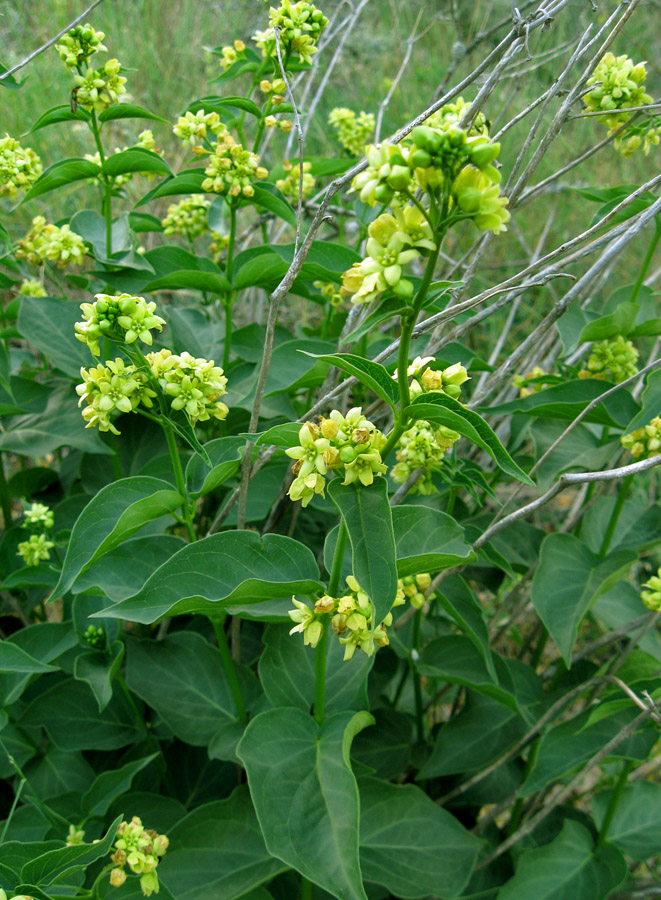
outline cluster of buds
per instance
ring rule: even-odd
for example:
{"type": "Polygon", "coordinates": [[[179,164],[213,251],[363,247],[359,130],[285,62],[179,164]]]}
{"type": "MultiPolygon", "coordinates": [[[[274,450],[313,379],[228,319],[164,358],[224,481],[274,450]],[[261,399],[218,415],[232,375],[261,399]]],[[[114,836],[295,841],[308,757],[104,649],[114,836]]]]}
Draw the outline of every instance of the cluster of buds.
{"type": "Polygon", "coordinates": [[[473,166],[469,165],[462,169],[452,185],[452,197],[461,213],[470,218],[478,229],[484,231],[492,231],[495,235],[507,230],[506,224],[511,217],[509,211],[505,208],[507,204],[507,198],[501,195],[498,183],[494,183],[484,172],[473,166]]]}
{"type": "MultiPolygon", "coordinates": [[[[469,378],[466,368],[461,363],[456,363],[444,369],[432,369],[428,363],[435,363],[434,357],[416,357],[407,369],[407,375],[412,379],[409,383],[409,390],[412,398],[424,393],[435,391],[445,393],[454,399],[459,399],[461,392],[461,387],[469,378]]],[[[393,380],[397,380],[398,374],[397,368],[392,376],[393,380]]]]}
{"type": "Polygon", "coordinates": [[[84,843],[85,833],[83,829],[73,825],[69,825],[68,832],[66,839],[66,846],[75,846],[84,843]]]}
{"type": "Polygon", "coordinates": [[[183,115],[179,117],[173,128],[173,134],[185,143],[191,145],[195,154],[200,155],[206,151],[201,142],[211,134],[218,136],[227,132],[227,127],[220,119],[216,112],[206,113],[202,108],[195,113],[188,111],[183,115]]]}
{"type": "Polygon", "coordinates": [[[147,359],[152,373],[157,379],[162,390],[171,400],[172,409],[183,410],[193,422],[206,421],[212,418],[220,420],[224,419],[230,410],[219,398],[226,393],[227,380],[221,367],[215,366],[214,361],[194,357],[185,351],[178,356],[165,348],[159,351],[147,354],[147,359]]]}
{"type": "Polygon", "coordinates": [[[424,471],[411,488],[412,491],[425,495],[437,492],[432,480],[433,473],[439,471],[445,454],[460,437],[458,433],[444,426],[437,426],[421,420],[401,435],[396,453],[397,462],[389,474],[396,483],[404,483],[415,470],[422,468],[424,471]]]}
{"type": "MultiPolygon", "coordinates": [[[[431,115],[426,121],[427,125],[439,130],[447,130],[457,127],[463,127],[461,123],[469,115],[472,104],[459,96],[455,101],[446,104],[439,110],[431,115]]],[[[468,131],[469,136],[483,135],[488,137],[489,129],[486,117],[482,112],[478,112],[472,119],[468,131]]]]}
{"type": "Polygon", "coordinates": [[[138,339],[149,346],[153,342],[151,330],[161,331],[166,320],[155,314],[156,304],[153,300],[148,302],[143,298],[123,293],[115,297],[105,294],[96,294],[94,302],[80,304],[84,321],[75,324],[76,338],[80,341],[87,344],[93,356],[100,356],[99,339],[104,336],[114,341],[130,344],[138,339]]]}
{"type": "Polygon", "coordinates": [[[55,45],[55,49],[68,70],[79,69],[86,66],[92,54],[98,51],[104,51],[108,49],[101,43],[105,36],[103,32],[97,31],[88,23],[84,25],[77,25],[69,30],[55,45]]]}
{"type": "Polygon", "coordinates": [[[165,234],[179,234],[191,241],[208,230],[208,220],[207,211],[211,204],[203,195],[196,194],[168,206],[167,215],[162,221],[165,234]]]}
{"type": "Polygon", "coordinates": [[[218,140],[213,150],[205,171],[207,177],[202,184],[203,190],[222,194],[227,193],[233,197],[252,197],[254,193],[253,180],[266,178],[268,174],[267,169],[260,165],[259,156],[245,148],[226,131],[218,140]]]}
{"type": "Polygon", "coordinates": [[[19,289],[19,294],[34,297],[40,297],[47,296],[47,292],[39,280],[27,278],[23,280],[19,289]]]}
{"type": "Polygon", "coordinates": [[[220,64],[225,71],[240,59],[245,59],[245,44],[241,39],[236,39],[232,45],[223,46],[221,49],[221,53],[220,64]]]}
{"type": "Polygon", "coordinates": [[[269,107],[277,106],[285,100],[286,84],[284,78],[277,78],[272,81],[264,78],[259,84],[260,91],[269,97],[269,107]]]}
{"type": "Polygon", "coordinates": [[[33,503],[25,509],[23,526],[21,527],[40,532],[31,534],[28,540],[18,543],[17,552],[22,558],[26,566],[36,566],[42,561],[50,560],[50,550],[55,546],[49,535],[54,523],[53,512],[45,505],[38,503],[33,503]]]}
{"type": "Polygon", "coordinates": [[[222,253],[225,251],[229,244],[229,235],[220,233],[220,232],[211,230],[210,233],[212,240],[209,246],[209,254],[213,254],[214,259],[217,263],[222,253]]]}
{"type": "Polygon", "coordinates": [[[586,84],[593,87],[583,98],[587,110],[605,112],[604,120],[610,131],[614,131],[631,117],[630,113],[617,111],[650,103],[654,100],[646,91],[645,82],[647,74],[644,61],[636,64],[626,55],[616,57],[610,50],[601,59],[586,84]]]}
{"type": "Polygon", "coordinates": [[[309,64],[317,50],[317,44],[321,34],[328,24],[328,20],[319,9],[307,0],[299,0],[295,3],[290,0],[282,0],[279,8],[270,7],[269,26],[265,31],[258,31],[252,38],[265,57],[275,57],[277,54],[275,29],[277,28],[282,56],[286,63],[297,57],[301,62],[309,64]]]}
{"type": "Polygon", "coordinates": [[[88,404],[82,409],[82,414],[89,428],[98,426],[100,431],[120,435],[119,431],[111,421],[111,414],[134,412],[141,403],[150,408],[153,404],[151,399],[157,395],[150,387],[147,374],[133,365],[127,365],[120,357],[89,369],[81,368],[82,383],[76,386],[76,391],[80,398],[78,405],[88,404]]]}
{"type": "Polygon", "coordinates": [[[89,625],[83,635],[83,639],[88,646],[92,648],[101,650],[105,648],[106,644],[106,636],[103,628],[99,626],[89,625]]]}
{"type": "Polygon", "coordinates": [[[430,587],[432,579],[430,573],[419,573],[419,574],[407,576],[398,580],[398,592],[401,591],[415,609],[421,609],[430,598],[432,600],[433,594],[428,598],[426,597],[424,592],[430,587]]]}
{"type": "Polygon", "coordinates": [[[30,263],[37,266],[43,265],[46,260],[50,260],[57,264],[58,268],[65,268],[70,265],[81,265],[87,252],[83,238],[71,230],[69,225],[58,226],[46,222],[44,216],[37,216],[32,219],[32,228],[22,240],[18,242],[16,249],[16,258],[25,259],[30,263]]]}
{"type": "Polygon", "coordinates": [[[362,111],[357,113],[346,107],[335,107],[329,114],[328,122],[334,128],[337,138],[344,149],[354,156],[362,155],[365,146],[373,135],[375,127],[375,115],[362,111]]]}
{"type": "Polygon", "coordinates": [[[605,379],[618,383],[636,374],[637,370],[638,351],[630,341],[617,334],[616,337],[593,343],[587,363],[587,367],[578,373],[579,377],[605,379]]]}
{"type": "MultiPolygon", "coordinates": [[[[276,181],[276,186],[281,190],[284,195],[297,199],[299,195],[299,188],[301,169],[299,162],[293,163],[287,160],[283,164],[283,168],[285,172],[285,177],[276,181]]],[[[305,161],[303,165],[302,196],[304,198],[308,197],[313,191],[315,186],[315,178],[311,173],[311,162],[305,161]]]]}
{"type": "Polygon", "coordinates": [[[126,93],[125,83],[127,79],[120,74],[122,67],[117,59],[110,59],[102,66],[97,69],[88,68],[84,75],[78,74],[74,75],[75,92],[76,102],[86,110],[101,112],[118,101],[120,95],[126,93]]]}
{"type": "MultiPolygon", "coordinates": [[[[161,156],[165,155],[163,150],[156,150],[155,140],[152,131],[148,129],[140,133],[136,142],[131,147],[149,150],[157,153],[161,156]]],[[[131,181],[134,175],[140,175],[146,177],[150,180],[154,180],[155,172],[129,172],[113,176],[113,185],[118,188],[131,181]]],[[[85,154],[85,159],[98,165],[101,165],[100,153],[98,151],[93,154],[85,154]]],[[[122,148],[116,147],[113,154],[108,154],[111,156],[125,151],[130,148],[127,145],[122,148]]],[[[86,180],[88,184],[93,184],[97,183],[97,176],[86,180]]]]}
{"type": "Polygon", "coordinates": [[[385,143],[365,147],[368,166],[353,179],[351,189],[359,192],[360,201],[374,207],[378,203],[389,203],[394,199],[396,194],[407,191],[411,185],[413,175],[408,166],[409,149],[405,144],[397,145],[385,143]]]}
{"type": "Polygon", "coordinates": [[[319,425],[307,421],[299,431],[300,445],[286,449],[286,454],[295,460],[293,467],[295,477],[289,489],[289,496],[295,501],[300,499],[305,508],[316,493],[324,496],[325,476],[330,469],[344,476],[343,485],[358,481],[365,486],[372,485],[375,476],[386,472],[387,468],[381,459],[380,451],[385,443],[382,433],[363,415],[361,407],[354,407],[344,416],[334,409],[327,418],[322,418],[319,425]]]}
{"type": "Polygon", "coordinates": [[[656,575],[651,576],[649,580],[642,587],[649,589],[641,591],[641,598],[644,604],[651,610],[657,611],[661,609],[661,569],[659,569],[656,575]]]}
{"type": "Polygon", "coordinates": [[[343,297],[342,293],[334,283],[321,281],[313,281],[313,286],[319,289],[320,293],[330,301],[331,305],[336,307],[341,305],[343,301],[343,297]]]}
{"type": "Polygon", "coordinates": [[[161,858],[165,853],[169,844],[167,836],[150,829],[145,829],[140,818],[135,815],[130,822],[122,821],[118,827],[113,852],[110,857],[114,865],[110,872],[110,884],[115,887],[119,887],[125,882],[127,875],[124,867],[128,865],[131,872],[140,876],[141,892],[147,896],[160,891],[156,869],[161,858]]]}
{"type": "Polygon", "coordinates": [[[264,126],[270,128],[277,128],[286,133],[291,132],[294,123],[288,119],[278,119],[273,115],[267,115],[264,119],[264,126]]]}
{"type": "Polygon", "coordinates": [[[642,456],[651,457],[661,452],[661,416],[656,416],[646,425],[637,429],[632,432],[621,437],[621,443],[623,447],[629,450],[634,458],[638,458],[642,456]]]}
{"type": "Polygon", "coordinates": [[[0,196],[5,195],[15,197],[20,190],[27,190],[37,179],[43,171],[42,163],[38,155],[30,148],[22,147],[19,141],[6,134],[4,138],[0,138],[0,196]]]}
{"type": "Polygon", "coordinates": [[[642,147],[644,155],[649,155],[651,149],[658,146],[661,142],[661,117],[654,117],[642,123],[633,123],[626,131],[615,138],[614,146],[623,157],[630,156],[642,147]]]}
{"type": "Polygon", "coordinates": [[[54,522],[54,515],[52,510],[47,506],[38,502],[32,504],[25,510],[23,528],[38,528],[52,529],[54,522]]]}
{"type": "Polygon", "coordinates": [[[388,289],[403,300],[409,299],[413,293],[413,283],[403,277],[403,266],[420,256],[420,251],[432,251],[436,247],[431,228],[421,211],[415,205],[397,210],[394,215],[384,213],[372,221],[368,228],[369,237],[366,244],[367,257],[347,270],[342,276],[342,289],[344,294],[351,297],[351,302],[355,304],[368,303],[388,289]]]}
{"type": "Polygon", "coordinates": [[[538,380],[547,374],[541,366],[536,366],[524,375],[515,375],[513,378],[513,385],[519,389],[519,397],[524,398],[543,389],[544,385],[538,380]]]}

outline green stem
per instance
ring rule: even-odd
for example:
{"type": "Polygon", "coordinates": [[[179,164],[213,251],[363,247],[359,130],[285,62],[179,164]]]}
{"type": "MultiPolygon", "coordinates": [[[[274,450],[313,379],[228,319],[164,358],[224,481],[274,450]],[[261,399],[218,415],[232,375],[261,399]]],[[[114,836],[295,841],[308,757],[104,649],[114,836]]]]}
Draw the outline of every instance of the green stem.
{"type": "Polygon", "coordinates": [[[539,664],[544,650],[549,637],[548,629],[542,624],[542,629],[530,663],[533,670],[535,670],[539,664]]]}
{"type": "Polygon", "coordinates": [[[328,593],[332,598],[337,594],[341,578],[342,566],[348,534],[344,521],[342,520],[339,527],[338,536],[333,558],[328,586],[328,593]]]}
{"type": "MultiPolygon", "coordinates": [[[[232,334],[232,308],[234,297],[231,291],[225,297],[223,301],[225,313],[225,327],[223,357],[223,367],[226,371],[230,361],[232,334]]],[[[229,237],[225,267],[227,280],[231,283],[233,274],[234,251],[235,247],[237,216],[237,211],[234,205],[230,203],[229,210],[230,219],[229,228],[229,237]]]]}
{"type": "Polygon", "coordinates": [[[312,900],[312,884],[309,880],[302,876],[301,879],[301,900],[312,900]]]}
{"type": "Polygon", "coordinates": [[[633,287],[629,302],[635,303],[639,294],[656,249],[658,243],[661,238],[661,218],[655,218],[655,230],[646,254],[641,266],[635,283],[633,287]]]}
{"type": "Polygon", "coordinates": [[[230,650],[224,627],[224,619],[219,619],[211,618],[219,649],[222,657],[223,664],[237,712],[237,717],[241,723],[247,723],[247,713],[244,700],[233,659],[230,650]]]}
{"type": "Polygon", "coordinates": [[[179,453],[176,443],[174,432],[170,423],[167,419],[163,418],[161,424],[166,437],[171,460],[174,472],[177,489],[183,498],[182,507],[182,514],[189,540],[194,543],[196,536],[188,504],[183,470],[179,453]]]}
{"type": "Polygon", "coordinates": [[[634,476],[633,474],[625,477],[621,484],[614,507],[605,532],[599,552],[599,556],[604,557],[608,551],[611,542],[634,476]]]}
{"type": "MultiPolygon", "coordinates": [[[[507,834],[509,836],[514,833],[517,829],[521,820],[525,801],[523,797],[519,797],[514,804],[508,825],[507,834]]],[[[538,737],[531,745],[524,771],[523,780],[525,780],[535,765],[539,749],[540,741],[538,737]]]]}
{"type": "Polygon", "coordinates": [[[232,298],[230,296],[223,301],[225,316],[224,340],[223,351],[223,370],[226,372],[230,362],[232,333],[232,298]]]}
{"type": "Polygon", "coordinates": [[[596,847],[600,847],[606,842],[608,834],[610,828],[622,794],[627,782],[628,777],[635,765],[635,761],[631,760],[625,760],[622,767],[619,777],[612,794],[605,814],[599,834],[596,847]]]}
{"type": "MultiPolygon", "coordinates": [[[[314,717],[318,724],[323,723],[325,711],[326,677],[328,638],[330,619],[329,615],[323,615],[322,620],[322,634],[316,646],[315,655],[315,680],[314,703],[314,717]]],[[[332,597],[337,595],[341,577],[343,559],[348,535],[343,519],[339,527],[337,541],[334,552],[328,587],[328,594],[332,597]]]]}
{"type": "Polygon", "coordinates": [[[409,663],[413,679],[416,717],[417,739],[420,744],[424,739],[424,734],[423,703],[422,693],[421,676],[416,667],[414,656],[414,650],[417,656],[420,644],[422,617],[422,610],[419,608],[414,617],[411,652],[409,654],[409,663]]]}
{"type": "Polygon", "coordinates": [[[11,503],[9,489],[4,470],[4,461],[0,452],[0,506],[2,510],[5,531],[9,530],[12,524],[11,503]]]}
{"type": "MultiPolygon", "coordinates": [[[[104,186],[104,195],[103,210],[105,219],[106,233],[106,253],[109,258],[112,252],[112,179],[108,176],[102,175],[104,186]]],[[[89,121],[99,156],[102,167],[106,159],[100,135],[100,129],[94,108],[91,112],[89,121]]]]}
{"type": "Polygon", "coordinates": [[[3,827],[2,833],[0,836],[0,844],[4,843],[7,831],[10,825],[21,795],[23,789],[26,783],[25,779],[22,778],[16,791],[13,802],[3,827]]]}

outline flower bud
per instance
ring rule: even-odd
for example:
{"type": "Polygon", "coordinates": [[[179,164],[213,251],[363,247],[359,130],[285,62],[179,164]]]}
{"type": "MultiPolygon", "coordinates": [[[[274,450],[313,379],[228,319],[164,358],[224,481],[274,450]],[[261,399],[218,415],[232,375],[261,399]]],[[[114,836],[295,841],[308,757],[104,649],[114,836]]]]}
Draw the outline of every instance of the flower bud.
{"type": "Polygon", "coordinates": [[[328,418],[322,418],[320,426],[321,433],[324,438],[332,440],[337,435],[339,428],[339,424],[332,419],[328,418]]]}

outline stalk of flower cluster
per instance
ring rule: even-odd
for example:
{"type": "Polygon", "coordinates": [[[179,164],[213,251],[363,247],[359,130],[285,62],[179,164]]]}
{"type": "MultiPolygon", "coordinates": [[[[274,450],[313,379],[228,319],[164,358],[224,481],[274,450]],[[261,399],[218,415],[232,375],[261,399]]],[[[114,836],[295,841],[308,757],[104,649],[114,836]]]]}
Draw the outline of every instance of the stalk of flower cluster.
{"type": "MultiPolygon", "coordinates": [[[[226,371],[230,361],[232,334],[232,308],[234,300],[234,293],[231,291],[226,294],[223,302],[225,313],[225,323],[223,357],[223,369],[226,371]]],[[[230,224],[229,225],[229,240],[227,248],[226,263],[226,276],[230,284],[232,279],[234,250],[236,234],[236,206],[230,202],[229,207],[230,224]]]]}
{"type": "MultiPolygon", "coordinates": [[[[322,625],[322,634],[315,649],[315,680],[314,703],[314,717],[318,724],[322,724],[325,714],[326,674],[329,624],[330,623],[330,614],[323,616],[322,625]]],[[[341,520],[338,531],[338,535],[333,557],[328,587],[328,596],[335,597],[338,593],[341,577],[342,565],[348,534],[343,520],[341,520]]]]}
{"type": "MultiPolygon", "coordinates": [[[[106,254],[109,258],[112,253],[112,177],[103,174],[104,190],[104,194],[102,206],[106,228],[106,254]]],[[[96,114],[96,110],[92,108],[90,112],[89,125],[93,135],[99,156],[101,167],[105,161],[105,156],[101,139],[99,126],[96,114]]]]}

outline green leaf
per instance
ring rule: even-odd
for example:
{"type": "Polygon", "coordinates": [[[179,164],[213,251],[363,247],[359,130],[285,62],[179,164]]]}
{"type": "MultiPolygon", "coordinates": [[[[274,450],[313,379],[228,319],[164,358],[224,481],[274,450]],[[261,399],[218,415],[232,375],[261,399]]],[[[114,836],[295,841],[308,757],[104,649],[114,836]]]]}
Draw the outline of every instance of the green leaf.
{"type": "Polygon", "coordinates": [[[579,343],[590,341],[599,341],[621,335],[626,337],[633,327],[640,309],[637,303],[624,302],[618,305],[613,313],[599,318],[587,324],[582,330],[579,337],[579,343]]]}
{"type": "Polygon", "coordinates": [[[363,335],[375,330],[379,324],[404,312],[409,308],[405,304],[399,297],[391,296],[384,299],[375,310],[364,319],[359,325],[346,335],[343,339],[345,343],[352,343],[359,340],[363,335]]]}
{"type": "Polygon", "coordinates": [[[422,419],[449,427],[475,443],[489,454],[504,472],[527,484],[534,483],[512,458],[489,425],[480,415],[444,393],[431,392],[420,396],[407,408],[406,413],[416,419],[422,419]]]}
{"type": "MultiPolygon", "coordinates": [[[[643,861],[661,852],[661,785],[655,782],[639,780],[625,785],[618,803],[608,833],[608,840],[633,859],[643,861]]],[[[601,829],[607,809],[613,795],[613,790],[605,790],[594,795],[590,801],[597,826],[601,829]]]]}
{"type": "Polygon", "coordinates": [[[168,164],[157,153],[141,148],[132,148],[112,155],[106,158],[101,168],[104,174],[112,177],[135,172],[141,173],[145,172],[168,175],[173,174],[168,164]]]}
{"type": "Polygon", "coordinates": [[[374,625],[378,625],[390,611],[396,595],[398,578],[396,564],[396,553],[391,510],[388,499],[387,483],[384,478],[377,476],[372,485],[367,487],[355,484],[343,485],[338,478],[332,480],[328,487],[328,494],[339,510],[348,533],[352,551],[352,564],[353,574],[362,589],[370,598],[375,608],[374,625]]]}
{"type": "Polygon", "coordinates": [[[661,405],[661,367],[648,373],[645,377],[645,385],[641,397],[642,407],[639,411],[628,423],[625,432],[627,434],[649,423],[651,419],[658,415],[661,405]]]}
{"type": "Polygon", "coordinates": [[[413,785],[395,785],[373,778],[361,778],[359,782],[360,798],[360,861],[365,881],[383,885],[394,895],[408,900],[442,893],[444,900],[457,897],[468,882],[478,854],[483,845],[481,840],[473,836],[449,813],[442,809],[419,788],[413,785]]]}
{"type": "Polygon", "coordinates": [[[578,900],[604,900],[627,876],[627,866],[624,857],[614,848],[608,845],[594,849],[592,836],[581,824],[566,818],[561,832],[553,841],[540,847],[528,850],[521,855],[514,875],[499,891],[497,900],[578,900]]]}
{"type": "Polygon", "coordinates": [[[42,195],[65,185],[89,178],[95,178],[101,171],[101,166],[84,159],[72,158],[58,161],[46,169],[32,186],[23,199],[22,203],[42,195]]]}
{"type": "MultiPolygon", "coordinates": [[[[74,214],[71,218],[70,223],[71,229],[92,245],[95,257],[99,261],[114,265],[127,266],[125,258],[131,249],[131,236],[128,215],[124,213],[112,222],[111,233],[111,256],[107,255],[107,239],[105,218],[95,211],[90,209],[83,209],[74,214]]],[[[148,271],[153,271],[145,257],[140,257],[140,264],[142,268],[148,267],[148,271]]],[[[79,311],[78,318],[82,316],[79,311]]]]}
{"type": "Polygon", "coordinates": [[[270,289],[276,286],[286,273],[288,268],[287,263],[277,255],[271,247],[262,247],[250,248],[237,254],[234,263],[234,272],[232,282],[233,286],[236,291],[253,286],[259,286],[270,289]]]}
{"type": "Polygon", "coordinates": [[[48,885],[59,880],[65,875],[85,868],[108,854],[112,846],[117,828],[122,818],[120,815],[112,824],[102,839],[92,844],[82,844],[51,850],[26,863],[21,870],[21,880],[27,883],[32,883],[36,885],[48,885]]]}
{"type": "Polygon", "coordinates": [[[380,364],[356,355],[343,353],[335,354],[310,354],[323,361],[335,366],[348,374],[357,378],[359,382],[369,388],[396,411],[400,399],[399,388],[396,381],[392,378],[385,367],[380,364]]]}
{"type": "Polygon", "coordinates": [[[208,96],[196,100],[189,105],[188,110],[195,112],[202,109],[206,112],[217,111],[227,107],[247,112],[261,120],[263,114],[259,106],[252,100],[246,97],[238,96],[208,96]]]}
{"type": "Polygon", "coordinates": [[[631,329],[628,333],[627,337],[631,340],[647,336],[656,336],[661,334],[661,318],[655,317],[646,320],[631,329]]]}
{"type": "Polygon", "coordinates": [[[195,632],[177,632],[158,642],[149,640],[140,641],[134,639],[129,641],[126,677],[130,688],[156,711],[173,733],[182,740],[195,746],[207,746],[221,726],[230,726],[236,718],[236,710],[219,650],[195,632]]]}
{"type": "Polygon", "coordinates": [[[323,587],[318,580],[318,569],[313,553],[298,541],[277,534],[267,534],[263,538],[253,531],[237,531],[216,534],[186,546],[156,571],[138,594],[104,611],[103,615],[151,624],[163,615],[174,615],[186,612],[220,613],[232,605],[259,603],[264,600],[290,595],[295,592],[306,594],[315,593],[323,587]]]}
{"type": "Polygon", "coordinates": [[[278,217],[285,221],[293,227],[296,227],[297,217],[295,211],[279,189],[274,185],[266,182],[253,184],[254,192],[253,196],[249,199],[249,203],[273,213],[278,217]]]}
{"type": "MultiPolygon", "coordinates": [[[[311,245],[299,276],[301,279],[310,281],[319,279],[340,284],[342,274],[361,258],[354,250],[344,244],[327,241],[315,241],[311,245]]],[[[278,244],[271,247],[272,251],[281,257],[288,265],[293,261],[295,244],[278,244]]]]}
{"type": "Polygon", "coordinates": [[[173,176],[162,182],[142,197],[140,201],[136,204],[136,208],[161,197],[183,194],[200,193],[202,190],[202,183],[206,178],[203,167],[183,171],[173,176]]]}
{"type": "Polygon", "coordinates": [[[220,272],[211,272],[192,269],[194,270],[180,270],[168,273],[147,283],[142,290],[146,291],[186,289],[210,292],[214,294],[221,294],[231,290],[231,286],[225,275],[220,272]]]}
{"type": "Polygon", "coordinates": [[[168,120],[158,116],[143,107],[128,103],[118,103],[110,106],[100,112],[98,118],[101,123],[119,119],[127,119],[131,118],[146,119],[167,123],[168,120]]]}
{"type": "Polygon", "coordinates": [[[407,771],[410,764],[414,744],[413,731],[413,720],[409,715],[387,707],[375,709],[373,713],[375,721],[372,727],[358,735],[352,745],[352,759],[374,771],[375,777],[394,780],[407,771]]]}
{"type": "MultiPolygon", "coordinates": [[[[47,664],[53,662],[77,644],[77,636],[69,623],[61,623],[49,622],[29,626],[19,630],[6,639],[4,643],[14,645],[42,663],[47,664]]],[[[4,704],[8,705],[18,699],[30,680],[30,674],[24,674],[16,672],[9,674],[0,674],[0,696],[4,704]]]]}
{"type": "Polygon", "coordinates": [[[155,753],[137,760],[129,762],[117,769],[105,771],[98,775],[90,787],[83,795],[81,799],[82,810],[89,817],[105,817],[113,801],[129,790],[135,776],[157,757],[155,753]]]}
{"type": "Polygon", "coordinates": [[[4,674],[9,673],[38,674],[49,672],[56,671],[56,667],[51,666],[36,659],[20,647],[6,640],[0,641],[0,673],[4,674]]]}
{"type": "Polygon", "coordinates": [[[245,433],[240,436],[246,439],[256,437],[255,446],[265,445],[266,446],[272,445],[285,448],[296,446],[299,442],[299,432],[302,426],[300,422],[294,422],[274,426],[266,431],[259,434],[258,436],[245,433]]]}
{"type": "Polygon", "coordinates": [[[349,759],[351,741],[356,734],[373,721],[369,713],[335,712],[319,726],[309,714],[299,709],[277,708],[260,714],[250,722],[236,752],[247,770],[249,787],[266,846],[270,853],[340,900],[367,900],[360,870],[358,844],[359,822],[359,795],[349,759]]]}
{"type": "Polygon", "coordinates": [[[79,681],[86,682],[91,689],[97,701],[99,712],[102,712],[111,700],[113,691],[112,683],[118,671],[124,656],[124,644],[120,641],[115,641],[109,649],[109,653],[93,650],[79,654],[76,658],[74,665],[74,678],[79,681]]]}
{"type": "Polygon", "coordinates": [[[398,505],[391,509],[396,547],[397,569],[399,577],[426,572],[437,572],[443,569],[468,563],[477,558],[471,547],[464,539],[464,529],[450,516],[428,506],[418,506],[398,505]]]}
{"type": "Polygon", "coordinates": [[[234,900],[271,879],[286,868],[284,864],[270,855],[265,846],[247,787],[243,785],[237,788],[228,799],[212,802],[195,809],[168,831],[170,847],[158,866],[159,879],[178,900],[197,900],[202,895],[208,900],[234,900]]]}
{"type": "Polygon", "coordinates": [[[88,569],[95,561],[131,536],[145,524],[176,509],[184,500],[166,481],[146,476],[135,476],[119,480],[101,489],[87,505],[75,523],[71,536],[59,583],[54,592],[56,596],[69,590],[77,576],[88,569]]]}
{"type": "Polygon", "coordinates": [[[498,681],[491,650],[489,632],[483,617],[480,604],[472,594],[468,586],[462,579],[457,577],[446,581],[436,593],[440,604],[469,638],[481,654],[483,658],[489,674],[493,681],[498,681]]]}
{"type": "Polygon", "coordinates": [[[546,536],[541,546],[540,561],[532,581],[531,600],[539,615],[562,654],[567,666],[571,665],[571,657],[579,626],[590,607],[599,595],[610,589],[630,568],[638,556],[634,551],[617,551],[602,559],[594,553],[574,535],[557,533],[546,536]]]}
{"type": "Polygon", "coordinates": [[[196,499],[214,490],[235,474],[238,470],[245,446],[245,439],[241,436],[230,436],[210,441],[204,445],[212,464],[208,467],[198,455],[192,456],[186,468],[186,484],[191,497],[196,499]]]}
{"type": "MultiPolygon", "coordinates": [[[[267,697],[274,707],[295,707],[308,712],[314,701],[314,684],[315,652],[311,647],[305,646],[300,635],[289,635],[290,625],[269,625],[263,639],[265,645],[259,659],[259,672],[260,682],[267,697]]],[[[374,656],[369,657],[364,653],[357,653],[349,660],[343,661],[344,647],[336,640],[332,640],[328,649],[326,675],[326,708],[329,713],[345,710],[355,711],[368,708],[367,687],[367,678],[374,661],[374,656]]]]}
{"type": "Polygon", "coordinates": [[[88,121],[89,115],[80,107],[73,113],[70,104],[54,106],[42,114],[33,125],[27,133],[31,134],[45,127],[67,121],[88,121]]]}
{"type": "Polygon", "coordinates": [[[22,336],[33,346],[45,354],[49,361],[66,374],[80,380],[80,369],[93,364],[88,347],[75,338],[74,324],[82,319],[82,314],[78,303],[55,297],[32,297],[26,296],[22,298],[18,319],[18,328],[22,336]]]}

